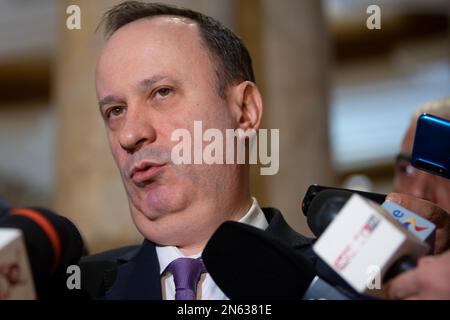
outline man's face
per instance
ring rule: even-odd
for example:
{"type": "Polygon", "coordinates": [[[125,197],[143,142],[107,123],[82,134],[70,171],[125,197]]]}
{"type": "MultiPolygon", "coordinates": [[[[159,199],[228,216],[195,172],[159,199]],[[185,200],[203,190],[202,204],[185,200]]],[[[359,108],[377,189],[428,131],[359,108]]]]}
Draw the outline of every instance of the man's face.
{"type": "Polygon", "coordinates": [[[180,18],[164,16],[137,20],[117,30],[107,42],[98,62],[96,73],[96,86],[101,112],[105,122],[109,143],[127,192],[133,219],[140,232],[148,239],[160,244],[175,245],[180,234],[191,235],[202,231],[202,223],[211,223],[213,212],[206,216],[201,216],[202,206],[217,202],[217,206],[222,205],[215,200],[233,184],[232,167],[199,165],[174,165],[171,161],[171,149],[179,141],[171,141],[171,136],[175,129],[185,128],[190,131],[192,138],[194,121],[202,120],[204,129],[215,128],[222,130],[236,126],[228,101],[218,96],[215,69],[208,50],[202,45],[197,24],[180,18]]]}
{"type": "Polygon", "coordinates": [[[439,176],[422,171],[413,167],[407,158],[411,156],[412,152],[416,127],[416,122],[414,121],[409,128],[404,138],[401,148],[401,155],[396,164],[394,186],[394,191],[412,195],[416,197],[431,201],[447,211],[450,212],[450,180],[439,176]]]}

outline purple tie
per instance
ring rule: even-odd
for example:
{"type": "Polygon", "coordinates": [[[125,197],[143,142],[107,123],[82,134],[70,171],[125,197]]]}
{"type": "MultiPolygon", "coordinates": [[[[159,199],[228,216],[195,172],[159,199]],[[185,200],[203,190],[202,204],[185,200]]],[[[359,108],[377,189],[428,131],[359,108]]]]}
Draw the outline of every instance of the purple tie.
{"type": "Polygon", "coordinates": [[[183,258],[178,258],[169,264],[166,270],[172,273],[174,279],[176,291],[175,296],[175,300],[196,300],[196,289],[201,273],[205,273],[206,269],[201,259],[183,258]]]}

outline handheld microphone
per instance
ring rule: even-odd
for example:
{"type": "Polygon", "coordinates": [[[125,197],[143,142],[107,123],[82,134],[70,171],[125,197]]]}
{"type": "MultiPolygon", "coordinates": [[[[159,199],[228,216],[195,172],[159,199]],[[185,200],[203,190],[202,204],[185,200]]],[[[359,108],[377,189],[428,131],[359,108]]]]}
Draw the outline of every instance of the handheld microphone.
{"type": "Polygon", "coordinates": [[[258,299],[267,300],[322,299],[347,300],[349,297],[321,279],[316,274],[311,263],[304,257],[282,242],[264,231],[248,225],[236,222],[228,221],[221,225],[208,242],[203,252],[202,257],[208,271],[215,282],[230,299],[258,299]]]}
{"type": "MultiPolygon", "coordinates": [[[[325,206],[323,211],[316,211],[325,216],[333,214],[335,219],[326,219],[322,217],[320,221],[332,220],[313,247],[318,256],[325,262],[358,292],[378,296],[383,294],[381,287],[378,283],[386,280],[405,270],[415,266],[415,260],[429,251],[429,246],[410,232],[380,206],[354,193],[337,214],[335,214],[337,207],[325,206]],[[332,208],[331,213],[327,213],[326,208],[332,208]]],[[[340,194],[338,204],[342,203],[342,194],[340,194]]]]}
{"type": "Polygon", "coordinates": [[[334,189],[327,189],[318,193],[310,203],[306,214],[308,226],[316,237],[320,237],[328,226],[336,217],[353,193],[347,191],[334,189]]]}
{"type": "MultiPolygon", "coordinates": [[[[319,237],[344,206],[350,197],[354,194],[351,190],[341,189],[327,189],[318,193],[310,203],[307,213],[307,222],[314,235],[319,237]]],[[[393,218],[397,220],[413,234],[423,241],[427,241],[432,247],[434,244],[436,226],[433,223],[391,201],[385,200],[380,206],[389,213],[393,218]]]]}
{"type": "MultiPolygon", "coordinates": [[[[49,285],[53,278],[65,273],[68,266],[77,263],[81,256],[83,251],[83,242],[80,234],[74,224],[64,217],[56,214],[47,209],[37,208],[24,208],[22,209],[11,209],[9,213],[0,219],[0,237],[7,234],[16,233],[13,240],[10,235],[9,240],[0,245],[0,262],[4,257],[11,264],[17,263],[8,245],[14,241],[18,249],[21,245],[17,243],[24,241],[28,260],[34,280],[34,284],[38,297],[44,297],[50,289],[49,285]]],[[[18,263],[25,269],[27,264],[18,263]]],[[[25,252],[20,250],[16,252],[25,252]]]]}
{"type": "Polygon", "coordinates": [[[36,298],[36,294],[28,259],[21,232],[14,229],[0,229],[0,300],[15,299],[31,300],[36,298]]]}
{"type": "Polygon", "coordinates": [[[307,216],[308,214],[309,208],[312,202],[316,196],[326,190],[337,191],[346,191],[352,194],[356,193],[366,198],[371,200],[376,203],[381,204],[385,201],[386,196],[385,194],[381,194],[370,192],[357,190],[347,189],[335,187],[326,186],[315,184],[310,185],[305,193],[303,198],[301,207],[304,215],[307,216]]]}

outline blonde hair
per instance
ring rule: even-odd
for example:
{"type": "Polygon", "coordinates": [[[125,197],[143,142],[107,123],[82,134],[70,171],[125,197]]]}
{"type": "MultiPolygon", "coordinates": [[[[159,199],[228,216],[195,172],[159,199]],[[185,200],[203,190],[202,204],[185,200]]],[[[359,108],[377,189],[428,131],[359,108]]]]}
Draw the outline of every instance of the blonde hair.
{"type": "Polygon", "coordinates": [[[425,113],[433,115],[448,120],[450,120],[450,96],[440,99],[433,100],[422,105],[418,108],[414,115],[413,119],[417,119],[421,114],[425,113]]]}

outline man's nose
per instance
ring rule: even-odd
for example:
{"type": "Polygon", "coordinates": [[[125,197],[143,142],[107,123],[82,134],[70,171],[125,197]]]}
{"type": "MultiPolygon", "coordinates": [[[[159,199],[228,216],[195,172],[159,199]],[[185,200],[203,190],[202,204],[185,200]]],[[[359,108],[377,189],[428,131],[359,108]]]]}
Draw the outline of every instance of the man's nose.
{"type": "Polygon", "coordinates": [[[140,110],[139,108],[135,108],[129,107],[126,115],[125,122],[120,133],[119,140],[121,147],[131,153],[132,153],[138,150],[143,146],[156,140],[156,132],[149,115],[144,112],[147,110],[140,110]]]}

